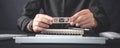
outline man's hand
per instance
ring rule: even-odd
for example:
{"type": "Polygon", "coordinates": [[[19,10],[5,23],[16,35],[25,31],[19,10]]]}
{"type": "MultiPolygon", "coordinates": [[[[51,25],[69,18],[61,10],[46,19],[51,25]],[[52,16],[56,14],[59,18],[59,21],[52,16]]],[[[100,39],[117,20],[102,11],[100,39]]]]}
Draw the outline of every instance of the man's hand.
{"type": "Polygon", "coordinates": [[[33,31],[36,32],[45,31],[45,29],[49,28],[49,25],[51,25],[53,20],[53,18],[47,15],[41,14],[37,14],[34,19],[33,22],[33,31]]]}
{"type": "Polygon", "coordinates": [[[77,27],[86,28],[92,28],[97,26],[97,23],[93,16],[93,14],[89,9],[85,9],[83,10],[82,10],[78,12],[70,18],[70,24],[72,25],[76,25],[77,27]]]}

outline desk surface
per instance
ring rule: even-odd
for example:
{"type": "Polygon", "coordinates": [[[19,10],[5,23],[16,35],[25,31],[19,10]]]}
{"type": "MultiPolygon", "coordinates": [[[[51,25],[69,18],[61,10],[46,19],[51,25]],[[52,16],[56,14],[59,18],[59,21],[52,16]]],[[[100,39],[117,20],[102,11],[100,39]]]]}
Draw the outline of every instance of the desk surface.
{"type": "Polygon", "coordinates": [[[95,47],[100,48],[120,48],[120,46],[118,45],[113,44],[115,45],[112,44],[110,45],[111,44],[107,45],[97,45],[93,44],[95,45],[85,44],[16,44],[13,39],[8,39],[10,40],[0,40],[0,48],[97,48],[95,47]]]}
{"type": "MultiPolygon", "coordinates": [[[[100,48],[120,48],[119,44],[114,43],[116,44],[113,44],[109,43],[104,45],[96,44],[28,44],[30,43],[26,44],[21,44],[15,43],[15,40],[13,39],[8,39],[6,40],[0,40],[0,48],[97,48],[95,47],[100,48]]],[[[110,42],[112,41],[107,41],[110,42]]],[[[119,41],[119,40],[118,39],[118,41],[119,41]]]]}

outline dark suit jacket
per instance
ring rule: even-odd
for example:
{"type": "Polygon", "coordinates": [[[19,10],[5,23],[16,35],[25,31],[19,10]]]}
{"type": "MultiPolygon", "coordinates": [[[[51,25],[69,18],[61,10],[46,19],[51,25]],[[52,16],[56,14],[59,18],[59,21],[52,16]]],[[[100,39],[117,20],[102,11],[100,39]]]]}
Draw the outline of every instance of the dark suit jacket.
{"type": "MultiPolygon", "coordinates": [[[[98,0],[97,1],[95,0],[30,0],[26,5],[24,11],[23,16],[21,16],[18,20],[18,28],[23,31],[27,31],[26,27],[29,22],[34,18],[36,14],[41,13],[46,14],[53,17],[59,16],[62,17],[60,16],[69,17],[73,15],[77,12],[83,9],[90,9],[90,10],[93,14],[95,19],[97,20],[98,24],[98,25],[95,29],[94,27],[94,31],[100,32],[102,31],[106,31],[109,27],[109,23],[108,18],[105,12],[104,11],[103,7],[102,6],[98,0]]],[[[60,27],[58,28],[64,28],[65,25],[62,25],[58,26],[53,26],[56,28],[60,27]]]]}
{"type": "Polygon", "coordinates": [[[111,0],[112,3],[108,5],[112,8],[111,10],[109,18],[110,18],[110,23],[111,25],[109,31],[118,32],[120,33],[120,21],[119,23],[120,17],[120,6],[118,6],[120,3],[119,4],[120,0],[113,0],[115,1],[111,0]],[[112,5],[111,6],[111,4],[112,4],[112,5]]]}

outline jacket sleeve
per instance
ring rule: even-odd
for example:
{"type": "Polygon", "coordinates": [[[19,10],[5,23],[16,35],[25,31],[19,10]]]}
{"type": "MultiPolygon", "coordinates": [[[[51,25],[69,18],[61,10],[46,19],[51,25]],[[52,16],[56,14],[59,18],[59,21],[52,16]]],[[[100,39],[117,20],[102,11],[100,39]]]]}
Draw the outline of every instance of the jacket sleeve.
{"type": "Polygon", "coordinates": [[[28,32],[27,28],[27,24],[32,20],[37,13],[39,13],[39,11],[42,6],[42,0],[29,0],[27,4],[25,6],[24,11],[22,16],[20,17],[19,18],[17,22],[17,26],[19,30],[20,29],[22,31],[28,32]]]}
{"type": "Polygon", "coordinates": [[[94,27],[95,32],[100,32],[107,31],[109,28],[110,24],[109,19],[101,3],[99,2],[101,1],[96,0],[92,0],[90,4],[89,3],[89,8],[92,13],[93,13],[94,17],[96,20],[98,24],[98,25],[95,29],[94,27]]]}

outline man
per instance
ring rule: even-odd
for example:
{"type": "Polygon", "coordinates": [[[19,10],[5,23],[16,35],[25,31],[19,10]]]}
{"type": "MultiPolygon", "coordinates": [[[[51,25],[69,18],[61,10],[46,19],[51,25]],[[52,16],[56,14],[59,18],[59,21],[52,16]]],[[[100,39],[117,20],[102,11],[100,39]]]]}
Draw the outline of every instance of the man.
{"type": "Polygon", "coordinates": [[[74,26],[84,28],[91,28],[96,32],[106,31],[107,30],[109,26],[109,22],[107,16],[104,11],[104,10],[98,1],[99,0],[95,1],[97,0],[30,0],[25,7],[25,11],[23,15],[24,16],[21,16],[18,20],[18,26],[20,30],[27,32],[33,32],[37,33],[43,31],[44,31],[49,28],[55,28],[53,27],[58,28],[58,27],[60,28],[64,28],[64,26],[65,26],[67,25],[62,25],[51,27],[49,26],[53,24],[53,17],[70,17],[70,26],[74,26]]]}

